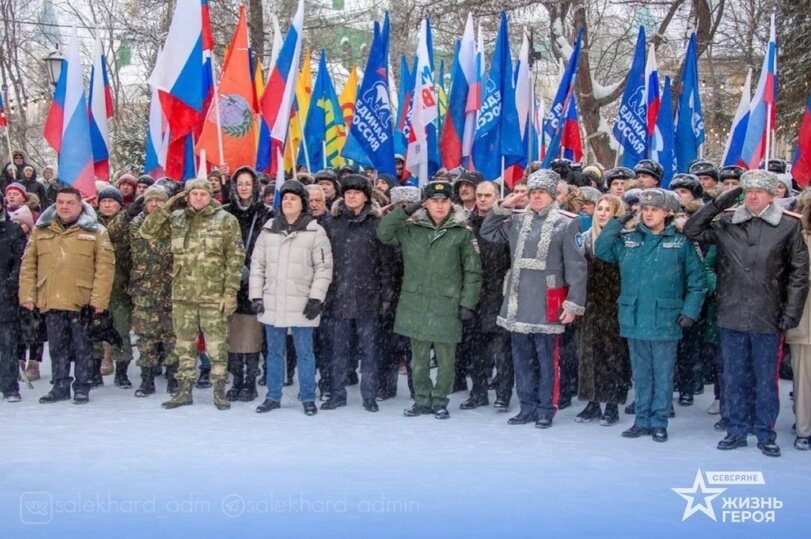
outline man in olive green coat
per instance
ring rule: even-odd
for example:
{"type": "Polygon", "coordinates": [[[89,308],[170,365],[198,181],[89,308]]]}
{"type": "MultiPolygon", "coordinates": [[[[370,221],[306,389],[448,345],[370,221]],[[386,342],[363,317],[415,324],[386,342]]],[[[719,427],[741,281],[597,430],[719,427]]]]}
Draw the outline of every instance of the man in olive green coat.
{"type": "Polygon", "coordinates": [[[467,228],[465,211],[450,202],[453,191],[450,182],[434,181],[425,185],[425,201],[396,209],[381,220],[377,233],[381,242],[401,247],[404,267],[404,276],[396,314],[394,332],[411,338],[415,405],[403,412],[409,417],[433,413],[437,419],[448,419],[448,395],[452,387],[456,344],[462,340],[462,320],[472,319],[479,298],[482,272],[474,234],[467,228]],[[438,365],[436,385],[432,384],[429,365],[431,346],[434,350],[438,365]]]}
{"type": "Polygon", "coordinates": [[[186,190],[173,197],[163,206],[157,208],[145,218],[140,229],[141,236],[148,241],[170,238],[173,263],[172,300],[173,304],[172,319],[176,337],[176,351],[179,362],[177,377],[180,387],[173,399],[162,404],[166,409],[192,404],[192,385],[196,379],[197,351],[196,347],[198,330],[204,334],[208,353],[212,363],[211,378],[214,383],[214,402],[217,408],[223,410],[231,407],[225,396],[227,356],[228,319],[236,310],[244,257],[240,227],[235,217],[222,209],[221,205],[213,199],[210,184],[204,178],[187,182],[186,190]],[[187,197],[188,207],[170,213],[171,205],[181,197],[187,197]]]}

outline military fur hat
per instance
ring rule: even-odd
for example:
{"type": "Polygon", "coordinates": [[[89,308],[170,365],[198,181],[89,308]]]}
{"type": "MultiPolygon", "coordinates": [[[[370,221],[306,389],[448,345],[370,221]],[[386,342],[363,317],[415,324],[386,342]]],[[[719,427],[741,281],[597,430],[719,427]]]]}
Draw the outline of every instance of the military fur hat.
{"type": "Polygon", "coordinates": [[[744,192],[751,190],[761,190],[765,191],[771,195],[776,195],[777,191],[778,179],[775,173],[760,169],[745,171],[740,178],[740,184],[744,192]]]}
{"type": "Polygon", "coordinates": [[[541,190],[549,194],[554,199],[557,195],[557,186],[561,178],[557,172],[547,169],[541,169],[532,173],[527,180],[528,192],[532,192],[534,190],[541,190]]]}
{"type": "Polygon", "coordinates": [[[162,186],[158,185],[153,185],[148,187],[144,193],[144,201],[148,201],[153,199],[157,199],[163,201],[167,201],[169,197],[167,192],[162,186]]]}
{"type": "Polygon", "coordinates": [[[393,204],[404,202],[405,203],[410,204],[419,202],[421,198],[419,188],[414,186],[398,186],[390,189],[389,193],[391,202],[393,204]]]}
{"type": "Polygon", "coordinates": [[[669,212],[676,212],[679,208],[678,198],[674,196],[673,197],[665,190],[658,188],[650,188],[642,191],[639,198],[640,208],[649,207],[659,208],[669,212]]]}
{"type": "Polygon", "coordinates": [[[205,178],[196,178],[196,179],[188,181],[185,186],[186,193],[196,189],[201,189],[206,191],[210,194],[212,194],[211,186],[209,180],[205,178]]]}
{"type": "Polygon", "coordinates": [[[453,194],[453,188],[450,182],[446,181],[431,181],[426,184],[425,189],[425,198],[451,198],[453,194]]]}
{"type": "Polygon", "coordinates": [[[588,186],[584,186],[579,188],[582,197],[584,201],[592,203],[596,205],[599,201],[602,194],[598,189],[588,186]]]}

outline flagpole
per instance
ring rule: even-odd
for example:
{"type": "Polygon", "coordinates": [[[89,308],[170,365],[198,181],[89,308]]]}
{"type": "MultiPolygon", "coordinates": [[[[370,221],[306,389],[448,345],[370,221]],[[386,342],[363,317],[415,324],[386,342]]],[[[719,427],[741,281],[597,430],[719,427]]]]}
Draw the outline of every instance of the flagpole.
{"type": "Polygon", "coordinates": [[[764,170],[768,170],[768,163],[770,158],[771,146],[772,131],[771,120],[771,104],[767,102],[766,111],[767,115],[766,120],[766,146],[764,160],[764,170]]]}
{"type": "Polygon", "coordinates": [[[312,172],[308,151],[308,149],[301,121],[298,121],[301,139],[301,143],[305,159],[305,163],[309,172],[312,172]]]}
{"type": "MultiPolygon", "coordinates": [[[[285,140],[285,146],[289,146],[292,172],[292,178],[298,181],[295,159],[295,155],[293,152],[292,144],[287,144],[285,140]]],[[[291,125],[293,123],[288,121],[288,140],[292,140],[291,125]]],[[[283,159],[281,165],[284,169],[284,164],[283,159]]]]}
{"type": "Polygon", "coordinates": [[[210,58],[211,73],[213,88],[213,95],[216,119],[217,131],[217,137],[219,156],[219,162],[221,167],[226,164],[224,160],[224,151],[222,131],[219,102],[219,87],[216,76],[215,67],[215,59],[212,51],[210,58]]]}
{"type": "Polygon", "coordinates": [[[326,169],[327,167],[327,162],[326,145],[326,141],[322,139],[322,148],[323,168],[326,169]]]}
{"type": "Polygon", "coordinates": [[[502,200],[504,198],[505,190],[506,179],[505,176],[505,157],[503,154],[501,157],[501,196],[502,200]]]}

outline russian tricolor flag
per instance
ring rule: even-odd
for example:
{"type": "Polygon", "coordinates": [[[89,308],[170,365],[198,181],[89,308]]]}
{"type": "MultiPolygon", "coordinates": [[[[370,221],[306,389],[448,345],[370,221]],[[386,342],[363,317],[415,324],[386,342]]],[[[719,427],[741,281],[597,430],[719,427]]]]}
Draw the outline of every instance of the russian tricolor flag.
{"type": "Polygon", "coordinates": [[[2,92],[0,92],[0,128],[8,127],[8,122],[5,109],[2,92]]]}
{"type": "Polygon", "coordinates": [[[93,156],[88,118],[88,108],[83,86],[78,37],[74,26],[68,50],[49,110],[43,136],[58,154],[58,165],[60,180],[78,189],[86,196],[95,196],[95,184],[93,156]]]}
{"type": "MultiPolygon", "coordinates": [[[[472,144],[472,135],[475,122],[475,111],[474,104],[469,101],[476,78],[476,48],[472,15],[468,14],[466,25],[453,65],[452,84],[440,140],[440,150],[443,168],[450,169],[462,166],[463,155],[469,155],[472,144]],[[464,142],[466,130],[470,132],[469,146],[465,149],[464,142]]],[[[477,87],[480,94],[480,83],[477,87]]]]}
{"type": "Polygon", "coordinates": [[[740,160],[748,125],[751,102],[751,77],[752,73],[750,69],[743,87],[740,100],[734,116],[724,154],[721,162],[723,167],[737,165],[740,160]]]}
{"type": "Polygon", "coordinates": [[[164,47],[159,54],[149,82],[159,93],[162,108],[169,125],[170,134],[166,168],[167,175],[177,179],[186,179],[196,176],[193,151],[193,137],[199,134],[213,87],[209,54],[212,43],[208,14],[208,0],[178,0],[164,47]]]}
{"type": "Polygon", "coordinates": [[[776,69],[777,53],[775,22],[774,14],[772,14],[770,24],[770,36],[758,84],[751,105],[745,139],[738,164],[749,169],[755,169],[759,167],[761,160],[768,160],[767,150],[769,137],[775,126],[777,79],[776,69]]]}
{"type": "Polygon", "coordinates": [[[145,172],[156,179],[160,178],[164,173],[165,170],[169,131],[167,122],[162,110],[160,101],[157,90],[153,88],[150,105],[149,120],[146,139],[145,172]]]}
{"type": "Polygon", "coordinates": [[[580,162],[583,156],[583,148],[578,115],[576,93],[573,92],[567,106],[567,112],[565,117],[561,142],[563,157],[573,162],[580,162]]]}
{"type": "Polygon", "coordinates": [[[109,181],[110,176],[109,157],[109,120],[114,116],[113,104],[107,71],[105,55],[98,34],[95,39],[93,62],[90,78],[89,101],[89,120],[95,172],[96,177],[109,181]]]}
{"type": "MultiPolygon", "coordinates": [[[[288,131],[291,111],[295,95],[295,87],[301,50],[303,23],[303,0],[299,0],[298,7],[281,48],[275,64],[269,76],[260,104],[261,114],[270,131],[272,156],[279,155],[283,150],[288,131]]],[[[281,165],[272,159],[271,166],[271,173],[275,172],[275,167],[281,165]]]]}
{"type": "Polygon", "coordinates": [[[655,132],[658,115],[661,104],[661,100],[658,75],[658,68],[655,53],[654,43],[650,44],[645,70],[645,88],[647,111],[647,123],[646,123],[648,143],[648,152],[650,152],[655,136],[655,132]]]}

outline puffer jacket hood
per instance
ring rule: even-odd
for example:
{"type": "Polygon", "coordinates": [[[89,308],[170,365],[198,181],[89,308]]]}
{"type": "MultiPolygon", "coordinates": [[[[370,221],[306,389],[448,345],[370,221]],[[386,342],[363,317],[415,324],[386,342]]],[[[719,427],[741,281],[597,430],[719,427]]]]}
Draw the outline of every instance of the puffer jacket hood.
{"type": "Polygon", "coordinates": [[[228,200],[232,207],[239,207],[241,206],[239,197],[236,188],[236,181],[239,175],[245,173],[249,174],[252,178],[253,187],[252,190],[252,196],[250,206],[254,206],[257,202],[261,202],[259,177],[256,171],[251,166],[242,166],[235,171],[229,184],[228,195],[228,200]]]}
{"type": "MultiPolygon", "coordinates": [[[[89,232],[94,232],[98,230],[99,226],[98,216],[93,208],[86,202],[82,201],[83,209],[79,216],[77,223],[80,228],[89,232]]],[[[36,223],[36,228],[45,228],[51,225],[57,216],[56,211],[56,206],[52,205],[42,213],[36,223]]]]}

